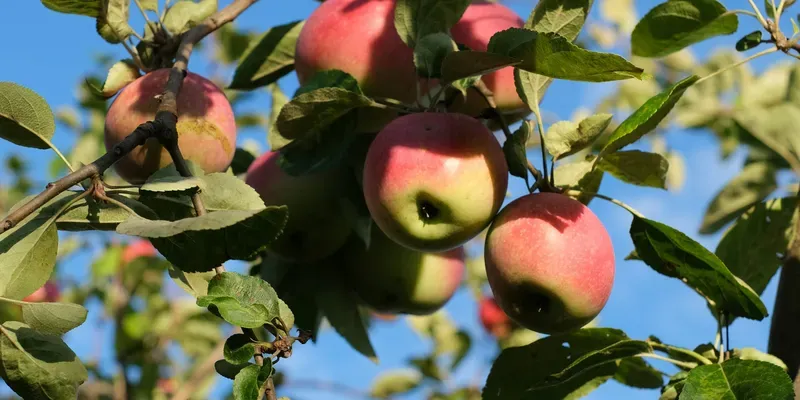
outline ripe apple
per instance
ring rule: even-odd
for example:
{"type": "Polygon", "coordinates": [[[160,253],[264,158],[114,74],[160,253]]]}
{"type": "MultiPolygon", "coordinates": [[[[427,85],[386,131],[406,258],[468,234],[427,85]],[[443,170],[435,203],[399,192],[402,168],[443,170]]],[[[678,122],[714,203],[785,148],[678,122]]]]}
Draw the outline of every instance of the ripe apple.
{"type": "Polygon", "coordinates": [[[512,319],[524,327],[537,332],[549,334],[568,332],[582,327],[594,319],[604,307],[611,293],[615,272],[615,261],[613,247],[608,232],[594,213],[580,202],[564,195],[553,193],[537,193],[523,196],[511,202],[499,213],[490,227],[485,246],[485,262],[488,281],[498,304],[512,319]]]}
{"type": "Polygon", "coordinates": [[[421,315],[430,314],[443,307],[455,293],[461,283],[465,272],[464,251],[461,247],[443,253],[425,253],[409,249],[394,242],[378,229],[372,228],[370,243],[368,250],[363,241],[353,236],[342,249],[341,260],[347,279],[356,294],[366,306],[380,313],[421,315]]]}
{"type": "Polygon", "coordinates": [[[482,325],[486,331],[497,338],[502,339],[508,336],[512,329],[512,323],[510,319],[492,297],[486,296],[481,299],[479,303],[479,318],[482,325]]]}
{"type": "MultiPolygon", "coordinates": [[[[177,127],[179,147],[184,158],[192,161],[208,173],[225,171],[232,162],[236,144],[236,131],[235,118],[230,104],[224,93],[211,81],[199,75],[189,72],[185,78],[177,99],[178,117],[177,127]]],[[[159,69],[144,75],[128,85],[121,91],[109,107],[105,122],[105,146],[108,151],[130,134],[141,124],[154,119],[159,103],[157,96],[163,92],[169,73],[169,69],[159,69]]],[[[141,184],[154,172],[172,163],[169,153],[161,146],[156,138],[149,138],[145,145],[137,147],[114,165],[116,172],[124,179],[133,184],[141,184]]]]}
{"type": "MultiPolygon", "coordinates": [[[[451,29],[451,35],[456,42],[465,45],[474,51],[486,51],[491,37],[496,33],[511,28],[520,28],[524,27],[524,21],[513,11],[500,3],[480,1],[473,3],[467,8],[462,17],[451,29]]],[[[513,67],[507,67],[481,77],[482,80],[489,90],[493,92],[497,109],[505,114],[518,114],[527,115],[530,111],[527,106],[518,95],[516,90],[513,67]]],[[[488,105],[474,87],[467,92],[467,103],[463,109],[453,108],[476,117],[488,105]]]]}
{"type": "Polygon", "coordinates": [[[22,299],[22,301],[29,302],[57,302],[60,297],[60,291],[57,284],[52,281],[47,281],[44,285],[29,295],[22,299]]]}
{"type": "Polygon", "coordinates": [[[419,251],[437,252],[456,248],[474,237],[487,227],[502,205],[508,184],[508,169],[502,149],[493,134],[477,120],[464,114],[427,112],[405,115],[392,121],[377,135],[368,150],[363,173],[363,191],[368,208],[377,226],[390,238],[400,244],[419,251]]]}
{"type": "Polygon", "coordinates": [[[278,164],[279,152],[269,151],[258,157],[251,165],[247,171],[245,182],[257,191],[267,206],[287,205],[289,215],[287,224],[279,238],[270,245],[270,250],[277,255],[288,260],[299,262],[311,262],[327,257],[343,246],[352,229],[352,220],[344,211],[340,204],[340,199],[344,196],[343,189],[347,179],[353,179],[344,170],[336,169],[323,172],[298,176],[292,176],[283,171],[278,164]]]}
{"type": "Polygon", "coordinates": [[[126,246],[123,251],[121,258],[122,264],[125,265],[140,257],[157,257],[157,251],[149,240],[141,239],[137,239],[126,246]]]}

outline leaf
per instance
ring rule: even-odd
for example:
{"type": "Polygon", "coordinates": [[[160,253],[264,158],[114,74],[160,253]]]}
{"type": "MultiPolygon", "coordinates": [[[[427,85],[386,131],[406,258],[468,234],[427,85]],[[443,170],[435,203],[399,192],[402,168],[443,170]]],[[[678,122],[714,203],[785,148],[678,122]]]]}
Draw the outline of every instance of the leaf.
{"type": "Polygon", "coordinates": [[[662,387],[663,383],[662,373],[658,370],[654,368],[642,358],[632,357],[619,360],[617,371],[613,378],[623,384],[634,388],[655,389],[662,387]]]}
{"type": "Polygon", "coordinates": [[[785,371],[788,369],[786,365],[782,360],[775,356],[767,353],[762,352],[754,348],[743,348],[739,349],[733,349],[731,356],[733,358],[737,358],[745,360],[754,360],[768,362],[773,364],[779,367],[785,371]]]}
{"type": "Polygon", "coordinates": [[[25,323],[35,330],[44,333],[58,335],[66,333],[84,323],[87,316],[87,309],[78,304],[42,302],[36,303],[26,302],[22,304],[22,317],[25,323]]]}
{"type": "Polygon", "coordinates": [[[394,26],[400,38],[410,47],[414,50],[418,40],[432,33],[448,33],[451,27],[458,22],[469,5],[470,0],[398,0],[395,5],[394,14],[394,26]]]}
{"type": "Polygon", "coordinates": [[[262,387],[266,384],[266,382],[271,375],[273,370],[271,359],[265,357],[263,366],[255,365],[249,365],[238,372],[235,377],[233,385],[233,396],[234,400],[259,400],[262,387]]]}
{"type": "Polygon", "coordinates": [[[390,398],[394,396],[406,393],[416,388],[420,385],[422,378],[420,374],[412,370],[397,370],[384,372],[373,381],[370,391],[370,396],[375,398],[384,399],[390,398]]]}
{"type": "Polygon", "coordinates": [[[224,345],[223,352],[224,359],[232,364],[238,365],[247,363],[253,358],[256,350],[256,343],[251,340],[246,334],[235,334],[227,338],[224,345]]]}
{"type": "MultiPolygon", "coordinates": [[[[20,300],[44,285],[51,275],[56,261],[58,244],[58,232],[53,222],[60,209],[78,195],[67,192],[63,192],[42,207],[36,210],[18,224],[0,235],[0,296],[20,300]]],[[[26,203],[33,197],[27,197],[13,207],[12,212],[26,203]]]]}
{"type": "Polygon", "coordinates": [[[154,192],[158,193],[163,192],[180,192],[193,191],[199,189],[205,189],[205,182],[201,178],[195,177],[185,177],[178,175],[169,175],[165,176],[150,177],[140,188],[140,191],[147,192],[154,192]]]}
{"type": "Polygon", "coordinates": [[[271,84],[292,71],[294,67],[294,59],[296,42],[305,21],[295,21],[286,24],[273,27],[258,37],[252,40],[240,58],[229,88],[240,90],[250,90],[271,84]]]}
{"type": "Polygon", "coordinates": [[[625,182],[641,186],[645,186],[663,189],[666,189],[666,178],[669,167],[668,161],[661,154],[645,152],[637,150],[631,150],[627,151],[620,151],[605,155],[598,163],[598,167],[625,182]]]}
{"type": "Polygon", "coordinates": [[[569,334],[549,336],[538,340],[526,346],[504,349],[494,363],[487,379],[482,398],[486,400],[518,400],[536,398],[562,398],[576,399],[586,395],[598,386],[615,375],[618,370],[616,360],[635,354],[649,347],[648,343],[630,340],[622,331],[609,328],[584,328],[569,334]],[[579,369],[583,373],[575,374],[579,369]]]}
{"type": "Polygon", "coordinates": [[[140,77],[141,77],[141,73],[135,63],[129,59],[124,59],[117,62],[110,68],[106,79],[101,90],[101,95],[105,98],[109,98],[113,96],[126,86],[140,77]]]}
{"type": "Polygon", "coordinates": [[[530,121],[523,121],[520,127],[513,133],[511,137],[504,142],[503,147],[503,151],[505,155],[510,174],[528,180],[526,144],[533,129],[530,121]]]}
{"type": "Polygon", "coordinates": [[[685,371],[681,371],[670,377],[668,384],[663,387],[661,397],[660,395],[659,400],[677,400],[685,384],[685,380],[689,373],[685,371]]]}
{"type": "Polygon", "coordinates": [[[521,62],[514,58],[499,54],[475,51],[455,51],[446,55],[441,65],[441,73],[443,81],[448,82],[454,82],[462,79],[484,75],[521,62]]]}
{"type": "Polygon", "coordinates": [[[229,379],[234,380],[236,375],[244,368],[255,364],[248,363],[237,365],[232,364],[224,360],[217,360],[214,365],[215,371],[220,375],[224,377],[229,379]]]}
{"type": "Polygon", "coordinates": [[[21,322],[7,321],[0,326],[0,376],[11,389],[21,397],[35,399],[77,399],[78,386],[88,379],[88,372],[73,351],[57,336],[37,332],[21,322]]]}
{"type": "Polygon", "coordinates": [[[41,0],[42,4],[49,9],[61,13],[82,15],[90,17],[98,17],[102,12],[102,0],[41,0]]]}
{"type": "Polygon", "coordinates": [[[414,62],[418,76],[428,78],[440,78],[442,75],[443,60],[450,54],[457,50],[457,46],[453,40],[447,33],[439,32],[429,34],[421,38],[414,50],[414,62]]]}
{"type": "Polygon", "coordinates": [[[680,396],[680,400],[696,400],[712,398],[721,399],[748,399],[752,400],[785,399],[790,399],[794,397],[794,392],[789,375],[779,367],[773,364],[762,361],[735,359],[731,359],[719,364],[705,365],[692,369],[689,373],[680,396]]]}
{"type": "Polygon", "coordinates": [[[762,294],[769,282],[782,264],[782,253],[788,249],[793,232],[793,217],[795,213],[797,202],[795,198],[771,199],[757,204],[741,215],[731,229],[724,234],[717,247],[715,253],[726,265],[733,274],[743,280],[758,294],[762,294]]]}
{"type": "Polygon", "coordinates": [[[10,82],[0,82],[0,137],[20,146],[42,149],[50,148],[50,143],[55,131],[55,120],[51,108],[43,98],[33,91],[20,85],[10,82]]]}
{"type": "Polygon", "coordinates": [[[265,281],[257,277],[243,275],[231,272],[225,272],[213,278],[209,283],[208,295],[197,298],[197,305],[201,307],[213,307],[225,321],[243,328],[256,328],[266,324],[270,324],[274,318],[279,317],[279,311],[278,296],[274,289],[265,281]]]}
{"type": "Polygon", "coordinates": [[[362,94],[338,87],[325,87],[301,94],[293,99],[282,108],[276,121],[276,126],[282,137],[292,140],[313,135],[320,132],[353,109],[370,106],[373,102],[362,94]]]}
{"type": "Polygon", "coordinates": [[[106,7],[105,22],[115,35],[119,41],[124,41],[134,32],[129,23],[130,0],[102,0],[106,2],[106,7]]]}
{"type": "Polygon", "coordinates": [[[599,82],[611,81],[635,78],[642,79],[644,71],[618,55],[588,51],[573,44],[565,38],[554,33],[542,33],[520,28],[511,28],[494,34],[488,45],[488,52],[509,56],[522,61],[514,67],[552,78],[578,81],[599,82]]]}
{"type": "Polygon", "coordinates": [[[700,234],[712,234],[739,216],[755,204],[763,200],[777,188],[776,171],[768,162],[757,162],[745,165],[738,175],[729,181],[711,201],[706,210],[699,230],[700,234]]]}
{"type": "MultiPolygon", "coordinates": [[[[585,160],[564,164],[558,164],[553,172],[556,187],[573,189],[583,191],[590,193],[597,193],[602,182],[604,171],[599,168],[593,168],[593,162],[594,158],[593,156],[585,160]]],[[[590,195],[581,195],[576,197],[577,200],[586,205],[594,198],[590,195]]]]}
{"type": "Polygon", "coordinates": [[[661,274],[680,279],[714,303],[717,309],[726,311],[734,316],[739,316],[757,320],[761,320],[768,315],[766,307],[755,292],[734,276],[718,257],[681,232],[662,223],[635,216],[629,231],[638,255],[648,265],[661,274]]]}
{"type": "Polygon", "coordinates": [[[631,48],[634,55],[644,57],[663,57],[691,45],[716,36],[733,34],[738,28],[738,18],[736,14],[728,13],[724,5],[714,0],[670,0],[651,9],[637,24],[631,35],[631,48]]]}
{"type": "MultiPolygon", "coordinates": [[[[89,196],[70,205],[55,221],[57,229],[63,231],[85,231],[89,230],[114,231],[118,225],[126,220],[130,215],[127,211],[111,203],[101,203],[89,196]]],[[[139,215],[149,217],[155,217],[154,211],[140,202],[136,200],[118,194],[108,193],[107,196],[120,202],[132,209],[139,215]]]]}
{"type": "Polygon", "coordinates": [[[620,124],[611,135],[600,153],[599,158],[607,154],[617,151],[638,140],[647,133],[655,129],[661,121],[666,117],[685,91],[699,79],[697,75],[692,75],[676,83],[648,100],[620,124]]]}
{"type": "Polygon", "coordinates": [[[269,118],[269,126],[267,140],[271,150],[278,151],[293,140],[289,139],[282,137],[276,126],[276,122],[281,109],[289,100],[287,96],[283,93],[277,84],[272,84],[269,89],[271,96],[271,112],[269,118]]]}
{"type": "Polygon", "coordinates": [[[136,216],[132,216],[116,228],[117,233],[149,238],[161,254],[176,267],[185,272],[205,272],[229,260],[246,260],[279,236],[282,232],[288,218],[287,207],[267,207],[261,211],[251,210],[222,210],[209,213],[199,217],[184,218],[173,222],[164,220],[149,220],[136,216]]]}
{"type": "Polygon", "coordinates": [[[743,37],[736,43],[735,47],[737,51],[741,52],[749,50],[756,47],[761,44],[762,35],[762,31],[757,30],[748,34],[743,37]]]}
{"type": "Polygon", "coordinates": [[[358,122],[358,113],[351,111],[334,121],[321,132],[292,142],[281,149],[278,164],[285,173],[294,176],[298,176],[325,171],[337,166],[346,160],[348,151],[358,138],[355,128],[358,122]]]}
{"type": "Polygon", "coordinates": [[[218,7],[218,0],[201,0],[197,3],[191,0],[183,0],[173,3],[164,15],[163,26],[172,34],[177,35],[186,31],[197,25],[217,11],[218,7]]]}
{"type": "Polygon", "coordinates": [[[213,271],[188,273],[180,270],[171,265],[170,266],[168,272],[170,277],[174,280],[174,282],[188,293],[195,297],[199,297],[207,295],[209,281],[217,274],[213,271]]]}
{"type": "Polygon", "coordinates": [[[159,9],[158,4],[158,0],[140,0],[140,4],[141,4],[144,10],[158,12],[159,9]]]}
{"type": "Polygon", "coordinates": [[[342,280],[342,277],[331,269],[322,267],[318,272],[319,284],[315,294],[317,304],[332,327],[338,333],[357,351],[377,363],[378,359],[370,340],[366,327],[359,311],[359,303],[354,295],[342,280]]]}
{"type": "Polygon", "coordinates": [[[549,127],[545,136],[545,142],[547,151],[552,155],[555,160],[574,154],[584,149],[592,144],[606,129],[610,123],[613,117],[611,114],[597,114],[592,116],[585,118],[577,124],[570,121],[565,121],[557,122],[549,127]]]}

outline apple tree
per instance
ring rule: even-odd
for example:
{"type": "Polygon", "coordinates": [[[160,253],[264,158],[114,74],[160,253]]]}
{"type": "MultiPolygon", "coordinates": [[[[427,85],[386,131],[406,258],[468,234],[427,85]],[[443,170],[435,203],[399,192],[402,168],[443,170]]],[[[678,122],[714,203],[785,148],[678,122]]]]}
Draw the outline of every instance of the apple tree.
{"type": "Polygon", "coordinates": [[[409,359],[409,370],[388,370],[361,396],[386,399],[413,393],[430,400],[575,399],[612,380],[666,399],[800,399],[800,351],[795,344],[800,330],[800,244],[797,187],[779,188],[778,174],[800,175],[800,67],[779,62],[757,75],[746,63],[771,53],[800,59],[800,30],[789,0],[744,3],[736,10],[715,0],[670,0],[653,6],[639,19],[627,0],[603,0],[598,22],[588,18],[597,7],[592,0],[540,0],[522,17],[500,2],[460,0],[325,0],[305,18],[255,32],[239,30],[233,22],[257,0],[233,0],[221,6],[216,0],[40,0],[48,11],[92,18],[101,40],[124,47],[130,58],[104,59],[79,82],[78,108],[54,111],[42,96],[14,82],[0,82],[0,137],[13,145],[55,152],[45,189],[36,191],[25,159],[9,154],[5,164],[14,181],[0,192],[0,379],[24,399],[123,398],[206,398],[216,378],[232,380],[231,399],[277,399],[293,380],[280,371],[296,352],[308,351],[322,329],[332,329],[352,347],[354,356],[377,360],[369,326],[402,316],[433,348],[428,356],[409,359]],[[600,189],[607,176],[638,187],[674,189],[684,180],[681,154],[667,147],[664,136],[672,124],[718,137],[724,157],[739,149],[748,152],[744,165],[708,205],[699,233],[725,232],[713,252],[665,221],[654,220],[600,189]],[[715,337],[690,349],[663,342],[657,336],[635,337],[596,321],[611,295],[618,263],[623,257],[685,284],[703,298],[718,328],[715,337]],[[497,342],[499,351],[484,383],[453,387],[442,382],[459,367],[476,340],[442,309],[464,285],[474,294],[482,326],[497,342]],[[98,300],[114,331],[116,372],[110,375],[94,361],[80,359],[62,337],[87,321],[87,302],[98,300]],[[618,85],[594,110],[577,112],[572,120],[550,121],[546,113],[548,89],[557,80],[618,85]],[[593,201],[607,201],[630,214],[631,254],[615,254],[607,226],[589,207],[593,201]],[[760,321],[773,314],[768,353],[731,346],[730,324],[738,318],[760,321]],[[87,280],[60,288],[50,279],[72,254],[96,246],[87,280]],[[232,70],[232,76],[203,76],[190,68],[190,59],[209,53],[213,63],[232,70]],[[729,36],[729,48],[698,62],[689,51],[694,44],[729,36]],[[263,153],[242,142],[238,130],[265,126],[269,150],[263,153]],[[74,147],[65,152],[52,144],[57,122],[77,133],[74,147]],[[251,112],[242,107],[257,90],[272,97],[270,113],[251,112]],[[760,296],[780,269],[780,281],[774,309],[769,309],[760,296]],[[283,93],[278,81],[289,78],[300,84],[294,94],[283,93]],[[755,20],[760,29],[749,33],[738,28],[742,18],[755,20]],[[187,362],[173,362],[169,345],[176,342],[187,362]],[[677,371],[660,371],[650,360],[671,363],[677,371]],[[145,26],[132,27],[131,11],[140,12],[145,26]],[[510,181],[524,183],[525,193],[509,192],[510,181]],[[247,265],[245,273],[229,271],[230,261],[247,265]]]}

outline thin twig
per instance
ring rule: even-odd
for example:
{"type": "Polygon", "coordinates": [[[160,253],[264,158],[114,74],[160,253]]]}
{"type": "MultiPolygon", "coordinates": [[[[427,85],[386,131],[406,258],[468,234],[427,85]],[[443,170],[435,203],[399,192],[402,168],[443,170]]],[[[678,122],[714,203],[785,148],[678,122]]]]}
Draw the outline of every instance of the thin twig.
{"type": "Polygon", "coordinates": [[[713,364],[709,359],[691,350],[686,349],[663,344],[664,343],[659,343],[649,342],[652,348],[658,350],[665,352],[675,352],[687,355],[697,360],[705,365],[709,365],[713,364]]]}
{"type": "Polygon", "coordinates": [[[581,190],[566,190],[565,194],[574,196],[581,195],[587,195],[605,200],[617,205],[625,209],[632,214],[640,218],[645,218],[643,215],[632,207],[626,204],[621,201],[602,194],[583,191],[581,190]]]}
{"type": "Polygon", "coordinates": [[[661,356],[657,354],[649,353],[641,353],[636,356],[642,357],[646,357],[655,359],[668,362],[686,369],[692,369],[698,365],[695,363],[685,362],[661,356]]]}
{"type": "Polygon", "coordinates": [[[759,22],[766,29],[768,25],[766,21],[760,11],[760,10],[753,0],[748,0],[759,22]]]}
{"type": "Polygon", "coordinates": [[[140,11],[142,15],[147,23],[148,24],[152,23],[147,14],[145,10],[140,1],[141,0],[134,0],[135,3],[137,7],[140,11]]]}
{"type": "Polygon", "coordinates": [[[775,52],[779,50],[777,47],[771,47],[748,57],[735,63],[719,69],[699,79],[695,82],[695,86],[703,81],[715,76],[721,73],[738,67],[752,60],[771,53],[775,52]]]}

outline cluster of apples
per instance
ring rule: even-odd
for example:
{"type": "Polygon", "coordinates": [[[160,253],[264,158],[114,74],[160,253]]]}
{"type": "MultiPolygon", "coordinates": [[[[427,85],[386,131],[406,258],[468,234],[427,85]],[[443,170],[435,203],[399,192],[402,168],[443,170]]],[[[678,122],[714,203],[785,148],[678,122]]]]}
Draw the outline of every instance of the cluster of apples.
{"type": "MultiPolygon", "coordinates": [[[[479,93],[469,93],[445,112],[434,111],[400,116],[374,115],[359,123],[374,128],[362,170],[345,166],[297,176],[286,173],[279,165],[280,151],[268,151],[257,158],[247,170],[246,179],[268,205],[286,205],[290,216],[282,235],[268,247],[271,254],[299,265],[324,263],[340,269],[362,302],[378,314],[428,314],[444,306],[459,287],[464,277],[465,244],[487,229],[485,257],[488,282],[500,309],[519,325],[543,333],[558,333],[583,327],[602,310],[610,294],[614,276],[614,255],[609,235],[597,217],[583,203],[558,193],[528,194],[513,201],[501,210],[507,191],[509,174],[504,153],[493,132],[477,118],[488,105],[479,93]],[[359,185],[374,225],[367,240],[354,232],[355,216],[341,202],[356,181],[359,185]]],[[[321,4],[306,21],[296,44],[295,66],[301,86],[318,72],[336,69],[352,74],[367,96],[394,98],[409,103],[416,101],[419,87],[431,87],[432,80],[419,78],[414,66],[412,50],[401,40],[394,27],[394,0],[328,0],[321,4]]],[[[223,92],[205,78],[189,72],[179,95],[179,144],[182,154],[209,173],[225,171],[232,161],[236,139],[235,117],[223,92]]],[[[140,124],[153,118],[168,70],[156,70],[128,85],[111,104],[105,126],[106,145],[109,150],[140,124]]],[[[524,25],[512,10],[493,2],[474,2],[450,31],[455,41],[475,50],[485,50],[495,32],[524,25]]],[[[143,183],[149,175],[172,160],[153,138],[114,166],[121,177],[132,183],[143,183]]],[[[506,68],[481,77],[493,94],[499,111],[513,116],[530,113],[516,91],[512,68],[506,68]]]]}

